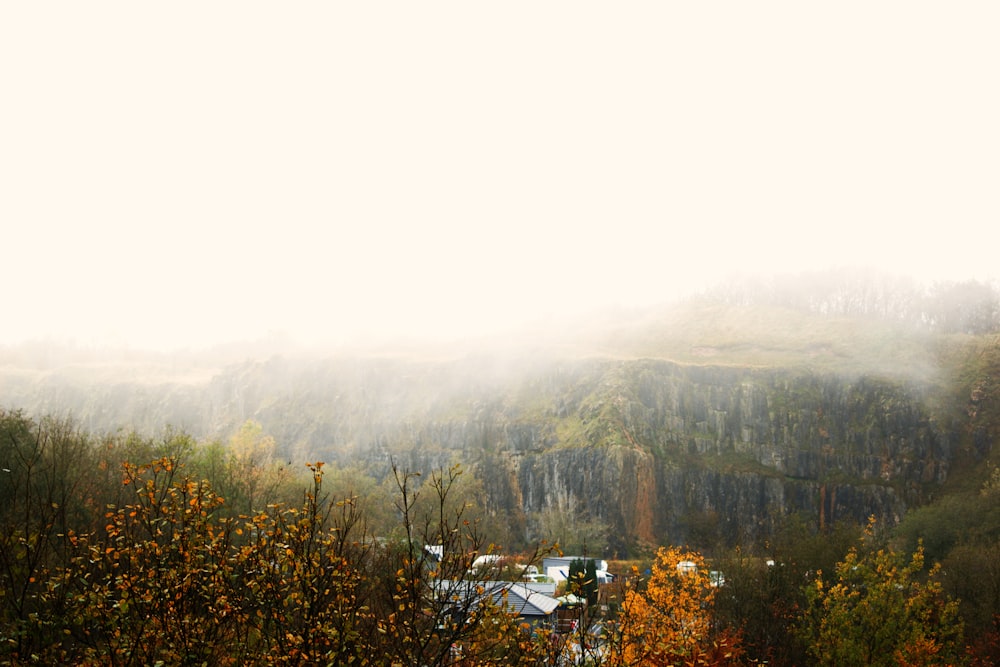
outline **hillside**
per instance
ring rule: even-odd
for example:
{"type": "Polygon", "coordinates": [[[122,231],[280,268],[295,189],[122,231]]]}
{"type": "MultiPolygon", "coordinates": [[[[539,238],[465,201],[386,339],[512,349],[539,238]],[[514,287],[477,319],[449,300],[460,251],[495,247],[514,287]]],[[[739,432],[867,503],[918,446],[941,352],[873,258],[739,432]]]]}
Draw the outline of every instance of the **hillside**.
{"type": "Polygon", "coordinates": [[[170,425],[204,440],[224,439],[252,419],[277,441],[279,455],[295,463],[314,460],[362,466],[376,476],[385,474],[390,458],[412,469],[428,469],[459,461],[478,472],[487,494],[486,505],[520,539],[531,538],[543,513],[570,511],[607,528],[609,554],[627,554],[664,542],[727,543],[754,542],[771,536],[788,516],[803,516],[819,527],[844,519],[859,523],[872,514],[893,525],[909,510],[950,489],[983,478],[997,427],[997,340],[987,335],[943,332],[880,316],[817,313],[779,303],[736,304],[704,297],[655,312],[615,314],[602,322],[510,340],[406,351],[374,349],[354,353],[244,348],[242,359],[186,355],[155,355],[5,350],[0,358],[0,403],[36,414],[70,414],[87,430],[99,433],[125,428],[153,434],[170,425]]]}

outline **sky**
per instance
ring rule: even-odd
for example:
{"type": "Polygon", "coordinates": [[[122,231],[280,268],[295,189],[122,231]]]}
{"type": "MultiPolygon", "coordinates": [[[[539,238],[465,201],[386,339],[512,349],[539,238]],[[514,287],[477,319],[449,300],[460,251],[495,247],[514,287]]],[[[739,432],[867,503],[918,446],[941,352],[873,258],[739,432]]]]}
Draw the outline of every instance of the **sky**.
{"type": "Polygon", "coordinates": [[[449,338],[508,331],[523,324],[552,321],[602,306],[634,307],[662,303],[740,273],[800,271],[862,266],[926,280],[996,280],[1000,223],[1000,6],[993,2],[628,2],[296,2],[96,2],[0,4],[0,285],[5,303],[0,344],[40,338],[170,349],[281,333],[303,342],[406,336],[449,338]]]}

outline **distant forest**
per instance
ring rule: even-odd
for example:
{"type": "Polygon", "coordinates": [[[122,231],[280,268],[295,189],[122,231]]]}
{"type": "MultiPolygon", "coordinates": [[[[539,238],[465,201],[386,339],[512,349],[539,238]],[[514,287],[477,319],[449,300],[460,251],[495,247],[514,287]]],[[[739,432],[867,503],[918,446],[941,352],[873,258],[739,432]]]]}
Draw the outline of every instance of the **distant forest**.
{"type": "Polygon", "coordinates": [[[986,334],[1000,331],[1000,293],[994,284],[974,280],[921,285],[911,279],[870,272],[829,271],[804,273],[797,276],[784,276],[774,279],[748,278],[730,281],[710,290],[708,295],[725,303],[742,306],[773,305],[834,317],[874,317],[897,321],[942,333],[986,334]]]}

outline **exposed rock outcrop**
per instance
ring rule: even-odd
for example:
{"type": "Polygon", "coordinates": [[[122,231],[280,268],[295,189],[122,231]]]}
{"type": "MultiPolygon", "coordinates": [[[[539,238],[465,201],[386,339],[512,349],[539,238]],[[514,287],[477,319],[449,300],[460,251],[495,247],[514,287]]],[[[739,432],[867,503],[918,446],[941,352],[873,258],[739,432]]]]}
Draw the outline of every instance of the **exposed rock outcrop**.
{"type": "Polygon", "coordinates": [[[404,461],[416,467],[447,456],[477,463],[492,505],[525,515],[543,511],[558,494],[573,496],[577,510],[611,525],[612,550],[625,554],[637,545],[668,541],[755,540],[770,535],[785,514],[801,512],[821,526],[843,519],[862,521],[873,515],[892,524],[899,520],[909,503],[919,502],[925,485],[939,483],[947,477],[952,437],[936,427],[917,387],[869,377],[820,376],[786,371],[694,366],[645,360],[591,362],[547,370],[546,375],[513,387],[500,397],[454,417],[399,427],[397,443],[406,443],[404,461]]]}
{"type": "MultiPolygon", "coordinates": [[[[913,381],[731,366],[686,365],[658,360],[578,360],[527,364],[514,369],[492,360],[420,363],[390,360],[299,362],[277,359],[234,366],[201,387],[148,386],[128,393],[123,385],[104,389],[126,395],[123,406],[94,391],[75,390],[87,400],[75,412],[89,428],[99,428],[102,420],[154,430],[170,423],[200,438],[225,437],[247,418],[257,420],[290,460],[363,461],[374,471],[386,471],[390,457],[405,469],[424,470],[461,462],[483,479],[487,507],[521,529],[557,497],[572,497],[576,510],[611,527],[611,551],[626,554],[642,544],[753,540],[770,535],[786,514],[801,513],[820,526],[844,519],[863,521],[872,514],[891,523],[947,478],[958,438],[955,426],[943,427],[929,408],[924,386],[913,381]]],[[[980,454],[991,449],[990,431],[980,428],[974,444],[980,454]]],[[[988,401],[974,392],[972,407],[988,401]]]]}

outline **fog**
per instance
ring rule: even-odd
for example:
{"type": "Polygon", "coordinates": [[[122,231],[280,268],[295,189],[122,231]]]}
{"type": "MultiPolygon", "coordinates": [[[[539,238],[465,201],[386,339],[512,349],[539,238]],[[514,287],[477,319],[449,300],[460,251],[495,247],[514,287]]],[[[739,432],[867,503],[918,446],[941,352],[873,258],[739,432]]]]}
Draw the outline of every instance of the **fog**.
{"type": "Polygon", "coordinates": [[[272,336],[310,344],[409,338],[449,340],[568,322],[592,310],[657,305],[738,275],[868,266],[923,281],[994,279],[999,226],[1000,89],[995,86],[1000,10],[992,3],[840,3],[822,8],[790,3],[631,4],[561,3],[365,3],[361,5],[174,2],[156,7],[123,3],[6,3],[0,10],[0,65],[5,101],[0,110],[0,210],[4,252],[0,266],[5,306],[0,344],[38,338],[166,350],[272,336]]]}

